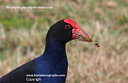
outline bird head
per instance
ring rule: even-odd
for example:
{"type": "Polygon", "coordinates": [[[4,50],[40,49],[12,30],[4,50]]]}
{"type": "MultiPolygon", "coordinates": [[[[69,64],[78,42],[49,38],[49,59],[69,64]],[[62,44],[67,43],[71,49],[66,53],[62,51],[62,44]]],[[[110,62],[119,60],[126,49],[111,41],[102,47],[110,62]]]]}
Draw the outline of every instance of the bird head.
{"type": "Polygon", "coordinates": [[[70,19],[65,19],[58,21],[58,22],[51,26],[48,32],[47,37],[48,38],[53,38],[61,42],[65,43],[71,40],[75,39],[86,42],[90,42],[91,40],[86,32],[85,32],[80,28],[76,22],[70,19]]]}

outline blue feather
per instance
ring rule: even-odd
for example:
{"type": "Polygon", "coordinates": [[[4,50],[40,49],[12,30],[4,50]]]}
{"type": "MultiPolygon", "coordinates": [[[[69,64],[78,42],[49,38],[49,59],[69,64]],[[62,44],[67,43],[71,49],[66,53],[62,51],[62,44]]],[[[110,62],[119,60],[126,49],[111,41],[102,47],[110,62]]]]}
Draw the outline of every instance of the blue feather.
{"type": "Polygon", "coordinates": [[[48,75],[48,74],[53,75],[55,74],[60,75],[64,75],[66,76],[60,77],[41,77],[41,80],[43,80],[38,83],[65,83],[66,78],[67,74],[68,63],[65,49],[65,45],[58,42],[53,39],[48,41],[47,40],[46,47],[44,54],[36,59],[35,60],[35,68],[36,74],[43,74],[48,75]]]}

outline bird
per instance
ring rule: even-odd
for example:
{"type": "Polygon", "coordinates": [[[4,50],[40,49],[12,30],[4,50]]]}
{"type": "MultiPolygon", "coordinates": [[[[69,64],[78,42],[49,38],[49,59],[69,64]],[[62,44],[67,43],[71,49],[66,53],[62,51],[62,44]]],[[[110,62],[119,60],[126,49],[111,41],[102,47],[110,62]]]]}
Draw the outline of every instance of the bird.
{"type": "Polygon", "coordinates": [[[66,51],[66,43],[72,40],[78,40],[86,42],[89,42],[90,40],[90,39],[87,33],[80,28],[80,26],[74,21],[70,19],[66,18],[58,21],[50,27],[47,33],[45,41],[45,48],[43,53],[38,57],[28,62],[13,70],[7,74],[1,77],[0,79],[0,83],[65,83],[66,81],[67,74],[68,70],[68,61],[66,51]]]}

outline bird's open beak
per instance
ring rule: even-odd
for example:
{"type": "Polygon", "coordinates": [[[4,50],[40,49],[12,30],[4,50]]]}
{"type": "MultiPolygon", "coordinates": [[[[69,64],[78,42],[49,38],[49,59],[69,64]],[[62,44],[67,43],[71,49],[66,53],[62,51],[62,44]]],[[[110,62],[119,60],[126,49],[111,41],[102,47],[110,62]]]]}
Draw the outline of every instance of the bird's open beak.
{"type": "Polygon", "coordinates": [[[91,42],[91,40],[86,32],[84,32],[79,26],[76,28],[72,29],[72,31],[73,37],[71,38],[76,39],[77,39],[81,41],[90,42],[91,42]]]}

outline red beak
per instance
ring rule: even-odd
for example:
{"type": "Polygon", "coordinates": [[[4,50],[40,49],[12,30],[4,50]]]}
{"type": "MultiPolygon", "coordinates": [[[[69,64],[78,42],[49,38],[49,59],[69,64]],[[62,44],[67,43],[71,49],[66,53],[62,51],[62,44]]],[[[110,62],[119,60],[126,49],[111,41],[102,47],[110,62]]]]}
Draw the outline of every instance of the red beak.
{"type": "Polygon", "coordinates": [[[71,25],[73,28],[72,32],[73,36],[73,37],[71,38],[76,39],[83,41],[91,42],[92,41],[89,37],[87,33],[82,30],[77,24],[77,23],[69,19],[64,19],[64,23],[65,22],[71,25]]]}
{"type": "Polygon", "coordinates": [[[90,39],[87,33],[83,31],[79,26],[77,29],[73,29],[72,31],[73,35],[73,37],[71,38],[76,39],[83,41],[90,41],[90,39]]]}

